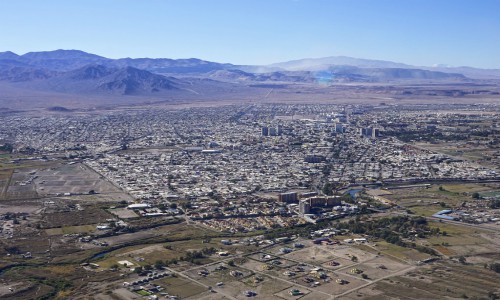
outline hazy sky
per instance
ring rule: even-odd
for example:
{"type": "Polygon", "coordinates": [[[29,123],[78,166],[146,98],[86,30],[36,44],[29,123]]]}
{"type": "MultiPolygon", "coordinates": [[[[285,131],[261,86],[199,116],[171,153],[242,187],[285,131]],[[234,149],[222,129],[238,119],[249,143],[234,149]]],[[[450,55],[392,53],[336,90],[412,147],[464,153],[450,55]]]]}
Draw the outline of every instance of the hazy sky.
{"type": "Polygon", "coordinates": [[[60,49],[77,49],[112,58],[137,57],[199,58],[212,61],[240,64],[265,64],[295,59],[341,55],[363,58],[380,59],[419,65],[447,64],[455,66],[466,65],[487,68],[500,68],[500,0],[241,0],[30,0],[0,0],[0,51],[11,51],[21,54],[32,51],[42,51],[60,49]]]}

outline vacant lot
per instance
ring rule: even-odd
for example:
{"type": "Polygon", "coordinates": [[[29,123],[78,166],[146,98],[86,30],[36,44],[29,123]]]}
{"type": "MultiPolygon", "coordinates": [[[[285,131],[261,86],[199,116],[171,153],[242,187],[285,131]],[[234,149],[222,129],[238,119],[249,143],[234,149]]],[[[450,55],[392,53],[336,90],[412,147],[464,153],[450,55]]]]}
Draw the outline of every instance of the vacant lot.
{"type": "Polygon", "coordinates": [[[62,212],[57,212],[45,214],[43,217],[43,221],[42,223],[44,228],[50,228],[61,227],[74,226],[94,224],[102,222],[106,222],[106,219],[112,219],[113,215],[98,207],[91,206],[87,206],[82,210],[78,210],[62,212]]]}
{"type": "Polygon", "coordinates": [[[450,263],[441,263],[411,272],[406,275],[383,280],[377,283],[372,287],[362,289],[358,292],[348,295],[348,298],[353,299],[355,295],[360,294],[355,299],[443,299],[449,297],[455,298],[488,299],[488,292],[493,291],[497,291],[500,287],[500,274],[494,272],[483,268],[466,265],[461,265],[450,263]]]}
{"type": "Polygon", "coordinates": [[[171,295],[176,295],[182,299],[194,296],[206,291],[206,288],[202,286],[197,284],[190,280],[178,277],[168,277],[154,282],[161,286],[165,287],[166,291],[171,295]]]}
{"type": "Polygon", "coordinates": [[[352,274],[351,271],[353,267],[364,272],[362,274],[366,274],[370,280],[374,280],[382,278],[403,270],[409,268],[407,264],[400,263],[386,257],[378,257],[364,263],[358,264],[352,267],[347,268],[342,271],[347,274],[352,274]]]}
{"type": "Polygon", "coordinates": [[[471,197],[457,192],[452,192],[443,188],[440,191],[440,185],[434,185],[429,188],[421,187],[417,188],[399,189],[391,190],[392,195],[386,195],[385,197],[404,207],[412,209],[417,206],[437,205],[442,202],[446,206],[454,206],[459,204],[466,200],[471,200],[471,197]]]}
{"type": "Polygon", "coordinates": [[[132,210],[125,208],[115,208],[117,209],[113,209],[107,210],[111,213],[117,216],[118,218],[123,219],[136,218],[140,216],[137,214],[132,210]]]}
{"type": "Polygon", "coordinates": [[[256,292],[258,299],[276,299],[274,294],[289,288],[293,285],[291,284],[265,276],[258,277],[263,280],[255,284],[252,277],[238,281],[234,281],[222,287],[215,289],[217,290],[221,289],[226,293],[238,299],[249,299],[244,295],[244,291],[250,290],[256,292]]]}
{"type": "Polygon", "coordinates": [[[72,226],[68,226],[59,228],[53,228],[45,230],[45,231],[49,236],[56,235],[71,234],[76,233],[88,233],[95,232],[96,230],[96,226],[99,224],[95,224],[91,225],[72,226]]]}
{"type": "Polygon", "coordinates": [[[378,250],[381,254],[384,254],[390,257],[392,257],[401,261],[414,262],[430,258],[430,255],[425,253],[420,252],[414,249],[407,248],[398,246],[394,244],[388,243],[384,241],[377,241],[374,248],[378,250]]]}
{"type": "Polygon", "coordinates": [[[38,195],[35,189],[32,178],[35,176],[33,174],[36,170],[25,168],[14,170],[11,176],[8,187],[3,187],[5,188],[4,199],[10,199],[8,200],[17,199],[25,199],[36,198],[38,195]]]}
{"type": "Polygon", "coordinates": [[[367,283],[368,282],[359,278],[359,279],[351,275],[341,273],[327,272],[329,277],[326,281],[322,280],[318,280],[319,286],[314,287],[310,284],[305,282],[305,278],[311,275],[306,275],[297,279],[297,282],[301,285],[313,291],[325,293],[332,295],[337,295],[367,283]],[[342,280],[343,284],[337,283],[337,280],[342,280]]]}
{"type": "Polygon", "coordinates": [[[305,262],[306,263],[311,263],[320,264],[342,257],[343,253],[338,252],[339,246],[324,246],[314,245],[300,250],[294,251],[288,254],[284,255],[284,257],[305,262]]]}
{"type": "Polygon", "coordinates": [[[433,236],[428,239],[429,244],[445,255],[453,256],[466,255],[464,256],[485,253],[498,252],[498,247],[500,244],[498,234],[490,231],[484,231],[480,229],[463,225],[457,225],[446,223],[434,222],[430,222],[430,226],[436,228],[440,228],[441,233],[446,233],[446,235],[433,236]]]}
{"type": "Polygon", "coordinates": [[[36,173],[37,177],[35,181],[37,191],[41,194],[50,194],[50,195],[67,193],[78,194],[86,194],[91,190],[101,194],[123,194],[123,191],[113,185],[101,176],[88,167],[82,164],[74,164],[70,165],[67,164],[57,167],[39,170],[36,173]]]}

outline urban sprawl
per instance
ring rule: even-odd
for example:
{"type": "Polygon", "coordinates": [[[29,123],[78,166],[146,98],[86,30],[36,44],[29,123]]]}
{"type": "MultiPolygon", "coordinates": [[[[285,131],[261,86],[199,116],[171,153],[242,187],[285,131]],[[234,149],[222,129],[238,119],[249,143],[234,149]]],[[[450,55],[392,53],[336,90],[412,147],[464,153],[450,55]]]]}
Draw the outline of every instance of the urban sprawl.
{"type": "MultiPolygon", "coordinates": [[[[471,134],[470,128],[462,129],[457,124],[474,122],[489,125],[473,127],[479,134],[498,136],[498,107],[491,105],[446,105],[399,107],[395,105],[387,106],[283,105],[264,104],[175,110],[159,109],[140,109],[125,112],[117,111],[95,113],[83,112],[69,116],[55,113],[44,116],[3,116],[0,138],[9,142],[13,152],[27,155],[17,160],[44,160],[67,159],[69,164],[82,163],[134,198],[126,204],[135,216],[160,217],[180,215],[216,230],[232,232],[291,226],[324,219],[337,218],[366,210],[368,203],[354,200],[357,191],[350,187],[385,187],[459,181],[484,182],[499,180],[497,160],[486,166],[429,150],[414,144],[419,140],[406,140],[414,133],[427,138],[454,139],[458,143],[467,143],[467,139],[460,140],[457,136],[471,134]]],[[[389,207],[392,203],[382,197],[371,195],[371,199],[389,207]]],[[[499,139],[486,139],[473,141],[494,147],[499,139]]],[[[43,192],[43,181],[34,174],[32,179],[43,192]]]]}

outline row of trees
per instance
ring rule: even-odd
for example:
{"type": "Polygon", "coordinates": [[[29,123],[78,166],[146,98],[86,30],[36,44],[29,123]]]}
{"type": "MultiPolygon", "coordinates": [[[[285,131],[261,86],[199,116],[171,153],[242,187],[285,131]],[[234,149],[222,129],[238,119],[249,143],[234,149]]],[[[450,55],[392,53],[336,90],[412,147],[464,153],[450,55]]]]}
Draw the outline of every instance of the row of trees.
{"type": "Polygon", "coordinates": [[[5,152],[12,153],[13,149],[14,148],[12,144],[6,143],[2,145],[0,145],[0,150],[1,152],[5,152]]]}
{"type": "MultiPolygon", "coordinates": [[[[155,269],[161,270],[165,267],[173,264],[177,264],[181,261],[185,261],[197,264],[196,260],[204,258],[217,252],[217,249],[213,247],[208,248],[206,247],[199,251],[196,250],[192,251],[187,251],[185,256],[181,256],[179,259],[175,258],[168,260],[162,261],[164,260],[157,260],[154,265],[148,264],[141,266],[136,267],[134,270],[135,273],[142,274],[149,272],[155,269]]],[[[111,269],[118,269],[119,265],[115,264],[111,266],[111,269]]],[[[172,246],[168,245],[163,246],[167,249],[172,250],[172,246]]]]}
{"type": "Polygon", "coordinates": [[[440,232],[439,228],[429,228],[426,218],[420,217],[396,216],[397,217],[383,218],[363,222],[358,219],[343,223],[339,223],[337,226],[338,229],[346,229],[356,234],[365,234],[380,238],[390,243],[404,247],[413,248],[421,252],[436,255],[436,251],[430,248],[405,240],[412,238],[416,235],[420,238],[424,238],[431,234],[437,234],[440,232]]]}
{"type": "Polygon", "coordinates": [[[187,251],[185,257],[181,257],[180,260],[182,260],[187,261],[192,263],[197,259],[201,259],[205,257],[213,254],[217,252],[217,251],[218,250],[213,247],[209,248],[204,248],[200,251],[195,250],[193,251],[187,251]]]}

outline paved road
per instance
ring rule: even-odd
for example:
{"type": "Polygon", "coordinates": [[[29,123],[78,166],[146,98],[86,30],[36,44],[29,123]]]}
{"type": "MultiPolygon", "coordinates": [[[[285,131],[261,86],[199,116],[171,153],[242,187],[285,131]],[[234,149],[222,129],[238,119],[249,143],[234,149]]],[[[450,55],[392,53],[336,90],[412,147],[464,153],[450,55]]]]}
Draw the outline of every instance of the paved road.
{"type": "Polygon", "coordinates": [[[411,266],[411,267],[404,269],[395,273],[392,273],[383,277],[377,279],[365,284],[347,291],[340,294],[336,295],[336,297],[340,297],[348,294],[353,292],[371,285],[376,283],[382,280],[392,277],[402,275],[416,268],[416,266],[411,266]]]}

